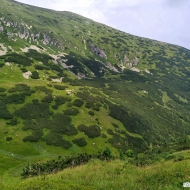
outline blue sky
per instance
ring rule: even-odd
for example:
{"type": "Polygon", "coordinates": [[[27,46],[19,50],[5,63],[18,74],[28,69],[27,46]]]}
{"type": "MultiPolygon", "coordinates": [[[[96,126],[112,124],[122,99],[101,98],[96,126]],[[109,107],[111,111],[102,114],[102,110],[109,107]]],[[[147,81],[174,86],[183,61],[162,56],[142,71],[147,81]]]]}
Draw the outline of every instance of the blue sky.
{"type": "Polygon", "coordinates": [[[17,1],[28,4],[60,11],[71,11],[92,19],[98,22],[105,24],[134,35],[144,37],[178,45],[182,46],[190,50],[190,0],[17,0],[17,1]]]}

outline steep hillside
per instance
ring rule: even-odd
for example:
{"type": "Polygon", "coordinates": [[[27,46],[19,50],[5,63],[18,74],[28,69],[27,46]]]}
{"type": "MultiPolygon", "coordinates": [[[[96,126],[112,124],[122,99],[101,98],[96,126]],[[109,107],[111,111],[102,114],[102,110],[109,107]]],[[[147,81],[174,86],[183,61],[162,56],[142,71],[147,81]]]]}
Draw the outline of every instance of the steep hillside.
{"type": "Polygon", "coordinates": [[[125,152],[133,149],[135,154],[148,150],[152,151],[168,147],[175,150],[190,148],[187,141],[190,130],[190,95],[189,91],[190,83],[190,51],[181,47],[135,36],[125,33],[70,12],[59,12],[26,5],[9,0],[1,0],[0,11],[0,131],[1,138],[0,143],[0,173],[6,178],[11,175],[16,176],[21,173],[24,164],[28,162],[34,162],[66,155],[73,155],[86,152],[92,154],[109,147],[116,156],[119,151],[125,152]]]}
{"type": "MultiPolygon", "coordinates": [[[[168,161],[166,162],[156,164],[153,166],[148,166],[141,168],[132,165],[124,161],[120,161],[118,160],[107,163],[96,160],[92,160],[91,162],[86,165],[81,166],[76,168],[70,168],[63,171],[59,173],[46,176],[37,177],[21,181],[16,185],[14,186],[15,190],[39,189],[46,190],[50,190],[54,189],[61,190],[63,189],[68,190],[98,190],[105,189],[103,190],[118,189],[128,189],[133,190],[140,189],[163,190],[173,189],[176,190],[184,189],[183,184],[189,180],[189,161],[177,162],[168,161]]],[[[10,189],[12,187],[9,183],[10,189]]]]}

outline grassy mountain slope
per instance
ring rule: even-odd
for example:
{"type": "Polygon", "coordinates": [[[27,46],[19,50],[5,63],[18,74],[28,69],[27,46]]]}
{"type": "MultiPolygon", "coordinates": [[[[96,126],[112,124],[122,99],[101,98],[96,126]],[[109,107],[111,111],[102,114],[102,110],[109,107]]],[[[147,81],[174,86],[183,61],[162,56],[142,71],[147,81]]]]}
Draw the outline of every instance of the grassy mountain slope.
{"type": "Polygon", "coordinates": [[[135,154],[148,150],[153,151],[165,149],[181,150],[190,148],[187,140],[190,132],[189,106],[190,56],[190,51],[181,47],[135,36],[125,33],[70,12],[59,12],[26,5],[9,0],[2,0],[0,7],[0,129],[0,158],[1,174],[5,180],[20,174],[24,165],[28,162],[44,161],[61,156],[82,153],[96,153],[109,147],[114,155],[119,155],[118,150],[125,152],[132,149],[135,154]]]}
{"type": "Polygon", "coordinates": [[[38,189],[38,188],[46,190],[53,189],[67,189],[65,190],[73,189],[89,190],[93,189],[96,190],[103,189],[107,190],[108,189],[147,189],[156,190],[161,189],[165,190],[174,189],[174,190],[183,189],[183,183],[189,180],[189,173],[188,169],[189,165],[189,161],[177,162],[169,161],[156,164],[152,166],[148,166],[141,168],[139,168],[124,161],[119,160],[108,162],[101,162],[97,160],[93,160],[86,165],[80,166],[76,168],[70,168],[56,174],[42,176],[20,181],[15,187],[14,189],[30,189],[31,187],[34,189],[38,189]]]}

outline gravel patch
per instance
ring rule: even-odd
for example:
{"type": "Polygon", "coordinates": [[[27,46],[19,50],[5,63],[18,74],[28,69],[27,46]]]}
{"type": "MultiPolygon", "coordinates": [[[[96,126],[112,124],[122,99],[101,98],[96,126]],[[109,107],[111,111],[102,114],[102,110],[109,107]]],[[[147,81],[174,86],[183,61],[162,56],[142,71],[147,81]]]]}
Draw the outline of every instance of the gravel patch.
{"type": "Polygon", "coordinates": [[[0,44],[0,56],[6,55],[7,51],[7,49],[1,42],[0,44]]]}

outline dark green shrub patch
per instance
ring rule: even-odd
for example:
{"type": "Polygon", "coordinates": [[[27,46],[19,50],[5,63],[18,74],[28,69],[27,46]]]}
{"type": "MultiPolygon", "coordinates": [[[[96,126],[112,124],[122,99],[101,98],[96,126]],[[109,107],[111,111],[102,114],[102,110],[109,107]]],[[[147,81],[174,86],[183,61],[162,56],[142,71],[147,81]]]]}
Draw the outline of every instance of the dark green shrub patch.
{"type": "Polygon", "coordinates": [[[41,102],[46,103],[51,103],[53,100],[53,98],[51,94],[48,95],[42,98],[41,102]]]}
{"type": "Polygon", "coordinates": [[[71,167],[78,166],[88,162],[91,159],[97,159],[101,160],[108,161],[115,158],[112,154],[109,148],[104,149],[106,150],[100,151],[99,151],[97,155],[91,155],[84,153],[86,154],[79,154],[75,156],[68,156],[64,158],[58,157],[58,159],[56,161],[55,159],[42,163],[39,162],[35,164],[29,164],[24,168],[22,173],[21,176],[25,178],[30,177],[41,175],[50,174],[63,170],[66,168],[71,167]]]}
{"type": "Polygon", "coordinates": [[[100,136],[101,132],[100,134],[100,127],[96,125],[91,125],[93,126],[88,127],[83,124],[82,124],[78,126],[79,131],[86,133],[84,134],[86,135],[90,138],[94,138],[100,136]]]}
{"type": "Polygon", "coordinates": [[[100,111],[100,108],[97,106],[93,105],[92,108],[92,109],[96,111],[100,111]]]}
{"type": "Polygon", "coordinates": [[[49,110],[48,104],[42,103],[29,103],[27,104],[26,104],[21,108],[18,110],[16,110],[14,114],[19,117],[21,117],[21,118],[26,120],[29,119],[46,118],[48,118],[54,114],[49,110]]]}
{"type": "Polygon", "coordinates": [[[4,119],[8,119],[6,120],[11,119],[13,118],[13,115],[7,110],[7,106],[6,106],[5,102],[4,102],[0,100],[0,120],[1,118],[4,119]]]}
{"type": "Polygon", "coordinates": [[[92,111],[87,112],[92,116],[94,116],[94,112],[92,111]]]}
{"type": "Polygon", "coordinates": [[[31,49],[29,49],[29,51],[25,53],[26,56],[33,59],[37,60],[41,62],[45,65],[48,65],[49,66],[48,62],[54,59],[50,56],[46,54],[39,53],[38,51],[31,49]]]}
{"type": "Polygon", "coordinates": [[[24,67],[20,68],[23,73],[27,72],[29,71],[25,68],[24,67]]]}
{"type": "Polygon", "coordinates": [[[117,124],[113,123],[112,124],[115,128],[119,128],[119,126],[117,124]]]}
{"type": "Polygon", "coordinates": [[[96,102],[95,105],[95,106],[100,108],[102,104],[100,102],[96,102]]]}
{"type": "Polygon", "coordinates": [[[109,115],[115,119],[116,119],[122,122],[125,128],[129,131],[133,133],[136,133],[138,131],[139,134],[143,134],[150,129],[150,125],[147,121],[143,120],[142,122],[142,120],[138,114],[128,113],[128,109],[121,106],[115,105],[111,103],[109,103],[109,107],[110,111],[109,115]]]}
{"type": "Polygon", "coordinates": [[[88,91],[84,91],[82,92],[78,92],[77,95],[80,99],[86,102],[85,107],[88,108],[92,108],[92,109],[97,111],[101,110],[99,108],[101,105],[100,101],[102,101],[104,100],[100,97],[91,96],[89,92],[88,91]]]}
{"type": "Polygon", "coordinates": [[[8,125],[15,126],[19,123],[18,122],[16,118],[13,118],[9,120],[10,121],[5,123],[8,125]]]}
{"type": "Polygon", "coordinates": [[[91,102],[87,102],[85,105],[85,107],[90,109],[91,107],[92,109],[93,103],[91,102]]]}
{"type": "Polygon", "coordinates": [[[30,142],[38,142],[41,138],[43,135],[43,131],[41,130],[35,130],[37,131],[33,131],[32,135],[24,137],[23,140],[25,142],[29,141],[30,142]]]}
{"type": "Polygon", "coordinates": [[[62,83],[65,76],[66,78],[67,76],[67,75],[61,71],[62,72],[59,72],[58,71],[57,76],[62,77],[64,77],[62,79],[62,83]]]}
{"type": "Polygon", "coordinates": [[[123,130],[117,129],[115,129],[115,132],[122,134],[126,134],[127,133],[123,130]]]}
{"type": "Polygon", "coordinates": [[[38,99],[34,99],[32,100],[33,104],[38,104],[39,102],[39,100],[38,99]]]}
{"type": "Polygon", "coordinates": [[[105,72],[105,68],[104,65],[97,61],[92,58],[93,59],[87,60],[89,59],[84,59],[83,58],[82,63],[88,67],[95,75],[95,76],[99,77],[103,76],[105,72]],[[100,71],[101,69],[101,73],[100,71]]]}
{"type": "Polygon", "coordinates": [[[69,135],[74,135],[78,133],[77,129],[71,124],[71,118],[63,114],[55,114],[53,117],[53,125],[51,129],[51,132],[61,134],[65,134],[71,136],[69,135]]]}
{"type": "MultiPolygon", "coordinates": [[[[91,94],[100,95],[101,95],[101,94],[98,89],[94,88],[90,88],[89,91],[91,94]]],[[[85,89],[84,88],[84,90],[85,90],[85,89]]]]}
{"type": "Polygon", "coordinates": [[[26,96],[22,93],[18,94],[12,94],[8,96],[5,98],[5,102],[9,104],[14,104],[12,103],[16,104],[20,104],[24,103],[25,97],[26,96]]]}
{"type": "Polygon", "coordinates": [[[70,101],[70,99],[66,97],[58,96],[57,96],[55,100],[55,101],[57,105],[61,105],[65,103],[66,101],[70,101]]]}
{"type": "Polygon", "coordinates": [[[129,147],[135,151],[137,152],[140,151],[145,151],[148,147],[146,142],[141,138],[131,136],[127,134],[124,135],[127,137],[129,147]]]}
{"type": "Polygon", "coordinates": [[[33,92],[31,89],[30,91],[25,91],[21,93],[26,96],[30,96],[33,92]]]}
{"type": "MultiPolygon", "coordinates": [[[[77,67],[73,67],[70,69],[73,73],[77,75],[78,73],[82,73],[87,74],[86,69],[85,71],[84,66],[79,66],[77,67]]],[[[70,84],[70,85],[75,86],[76,86],[80,83],[76,83],[79,82],[77,80],[73,80],[70,84]]],[[[68,63],[68,62],[67,61],[67,63],[68,63]]]]}
{"type": "Polygon", "coordinates": [[[42,128],[50,129],[54,127],[53,124],[54,124],[52,120],[45,118],[39,118],[35,120],[24,120],[23,125],[24,123],[23,129],[24,131],[31,130],[36,131],[44,129],[42,128]]]}
{"type": "Polygon", "coordinates": [[[77,107],[81,107],[84,103],[84,101],[80,99],[76,99],[73,103],[73,105],[77,107]]]}
{"type": "Polygon", "coordinates": [[[107,132],[108,134],[113,135],[114,135],[114,133],[112,129],[108,129],[107,132]]]}
{"type": "Polygon", "coordinates": [[[67,105],[67,107],[72,107],[74,105],[70,102],[68,102],[67,105]]]}
{"type": "Polygon", "coordinates": [[[59,65],[51,64],[50,66],[51,70],[54,70],[60,73],[64,72],[63,71],[63,67],[59,65]]]}
{"type": "Polygon", "coordinates": [[[68,135],[67,136],[75,135],[79,132],[78,131],[72,124],[66,127],[66,132],[64,134],[68,135]]]}
{"type": "Polygon", "coordinates": [[[106,110],[108,108],[106,104],[103,104],[103,106],[106,110]]]}
{"type": "Polygon", "coordinates": [[[16,84],[15,87],[9,89],[8,91],[9,93],[20,92],[30,91],[30,86],[29,86],[25,84],[16,84]]]}
{"type": "Polygon", "coordinates": [[[71,118],[63,114],[60,113],[58,114],[53,115],[53,119],[56,125],[64,125],[62,124],[66,125],[70,124],[71,120],[71,118]]]}
{"type": "MultiPolygon", "coordinates": [[[[29,164],[24,168],[22,173],[21,176],[25,178],[30,177],[41,175],[50,174],[63,170],[66,168],[77,166],[79,166],[83,164],[88,162],[91,158],[95,158],[95,156],[89,155],[85,154],[81,154],[74,156],[69,157],[69,156],[62,158],[58,158],[57,160],[53,159],[54,160],[48,160],[47,162],[41,163],[39,162],[35,164],[29,164]]],[[[97,156],[96,157],[97,159],[97,156]]]]}
{"type": "Polygon", "coordinates": [[[187,150],[190,149],[190,145],[188,144],[189,145],[185,144],[187,145],[182,145],[178,146],[177,150],[179,151],[183,150],[187,150]]]}
{"type": "Polygon", "coordinates": [[[80,124],[78,127],[79,131],[84,132],[86,130],[87,126],[83,124],[80,124]]]}
{"type": "Polygon", "coordinates": [[[38,70],[50,70],[50,68],[46,67],[48,66],[40,65],[35,65],[35,69],[38,70]]]}
{"type": "Polygon", "coordinates": [[[166,161],[167,160],[172,160],[176,157],[175,156],[170,154],[168,155],[167,155],[164,157],[166,161]]]}
{"type": "Polygon", "coordinates": [[[54,89],[55,88],[58,90],[64,90],[69,86],[56,85],[54,85],[54,89]]]}
{"type": "Polygon", "coordinates": [[[23,141],[27,141],[36,142],[41,139],[45,141],[47,144],[51,144],[57,146],[61,146],[64,148],[68,149],[70,146],[70,144],[66,141],[61,138],[61,134],[65,134],[69,136],[72,135],[74,135],[78,133],[77,129],[71,124],[71,119],[63,114],[57,114],[53,115],[52,119],[44,118],[38,118],[34,120],[30,119],[24,121],[23,131],[24,130],[31,130],[33,131],[32,135],[28,136],[23,139],[23,141]],[[48,129],[51,131],[46,136],[42,138],[43,134],[43,132],[42,132],[44,128],[48,129]],[[55,140],[57,136],[57,138],[59,139],[55,140]]]}
{"type": "Polygon", "coordinates": [[[20,65],[26,66],[30,66],[33,61],[27,57],[16,53],[11,53],[13,54],[10,54],[6,57],[5,62],[11,62],[16,63],[20,65]]]}
{"type": "Polygon", "coordinates": [[[127,150],[127,148],[128,142],[126,138],[124,138],[117,134],[114,134],[113,137],[108,139],[108,141],[111,145],[112,143],[112,146],[118,149],[121,149],[123,152],[127,150]]]}
{"type": "Polygon", "coordinates": [[[120,76],[120,78],[123,80],[130,80],[134,82],[135,83],[143,83],[147,81],[148,79],[144,76],[142,76],[135,72],[128,69],[126,69],[122,72],[125,74],[120,76]]]}
{"type": "Polygon", "coordinates": [[[44,137],[41,139],[46,142],[47,146],[48,145],[60,146],[66,149],[68,149],[73,145],[68,141],[67,141],[64,139],[63,139],[61,135],[56,133],[49,133],[44,137]]]}
{"type": "Polygon", "coordinates": [[[78,109],[74,108],[68,108],[68,109],[64,111],[65,116],[66,115],[70,115],[73,116],[78,114],[79,113],[78,109]]]}
{"type": "Polygon", "coordinates": [[[80,138],[78,138],[71,141],[81,147],[83,147],[87,145],[87,143],[84,137],[80,138]]]}
{"type": "Polygon", "coordinates": [[[47,94],[50,94],[54,91],[50,89],[49,89],[44,86],[36,86],[36,90],[42,91],[43,92],[47,94]]]}
{"type": "Polygon", "coordinates": [[[33,79],[39,79],[40,77],[39,78],[39,73],[37,71],[33,71],[31,77],[33,79]]]}
{"type": "Polygon", "coordinates": [[[0,55],[0,60],[3,59],[7,58],[6,57],[5,55],[1,56],[0,55]]]}
{"type": "Polygon", "coordinates": [[[85,68],[84,70],[84,66],[81,65],[80,61],[79,57],[80,59],[80,56],[72,52],[70,52],[70,54],[65,56],[64,59],[68,59],[67,63],[66,64],[70,66],[71,65],[75,66],[71,69],[73,73],[77,74],[78,72],[82,73],[86,73],[85,68]]]}
{"type": "Polygon", "coordinates": [[[4,88],[0,88],[0,92],[6,92],[6,89],[4,88]]]}
{"type": "Polygon", "coordinates": [[[102,138],[107,138],[107,135],[106,134],[102,134],[102,138]]]}
{"type": "Polygon", "coordinates": [[[0,99],[2,100],[6,99],[4,98],[7,94],[5,92],[0,92],[0,99]]]}
{"type": "Polygon", "coordinates": [[[174,162],[180,161],[184,160],[184,156],[182,155],[180,155],[174,158],[174,162]]]}
{"type": "Polygon", "coordinates": [[[14,138],[11,137],[6,137],[6,141],[10,141],[14,138]]]}
{"type": "Polygon", "coordinates": [[[57,96],[54,101],[55,101],[55,105],[52,106],[53,109],[58,109],[59,106],[64,104],[65,102],[69,100],[70,99],[65,97],[59,96],[57,96]]]}
{"type": "Polygon", "coordinates": [[[87,101],[93,98],[94,97],[91,97],[89,92],[86,90],[87,91],[77,92],[76,96],[80,98],[85,101],[87,101]]]}

